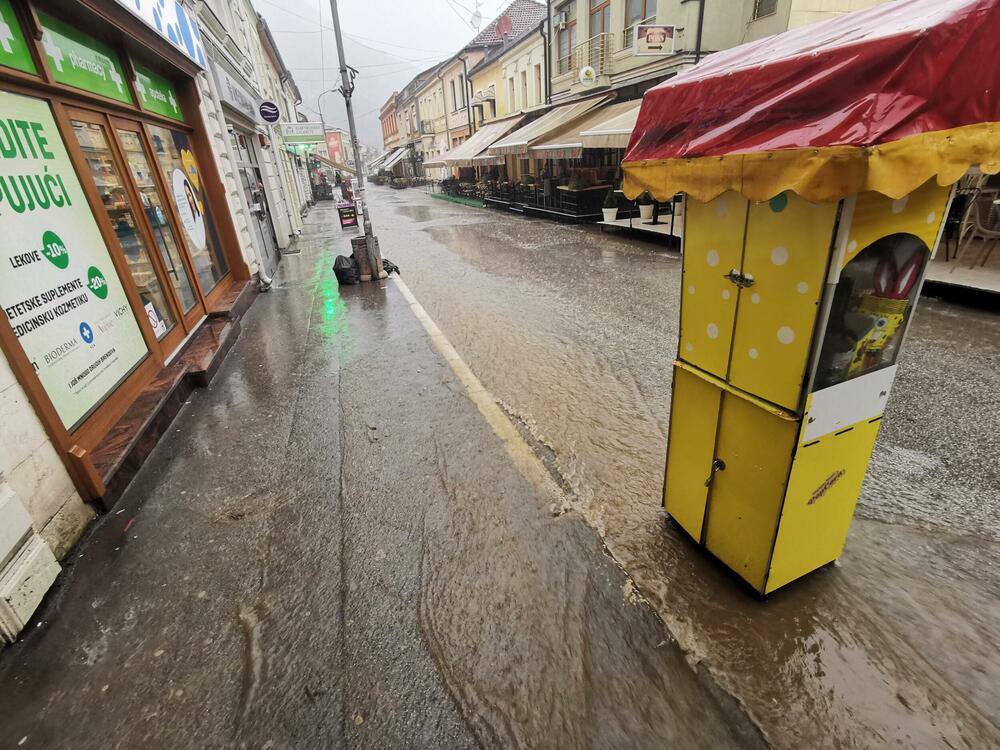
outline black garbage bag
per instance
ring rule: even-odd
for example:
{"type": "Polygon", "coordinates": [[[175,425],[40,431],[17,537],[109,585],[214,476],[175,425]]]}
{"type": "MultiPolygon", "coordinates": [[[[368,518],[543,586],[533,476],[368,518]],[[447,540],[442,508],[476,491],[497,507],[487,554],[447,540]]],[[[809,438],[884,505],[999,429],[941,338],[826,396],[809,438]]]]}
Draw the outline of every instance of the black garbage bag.
{"type": "Polygon", "coordinates": [[[384,271],[388,274],[396,273],[398,275],[402,275],[398,266],[387,259],[383,258],[382,263],[384,271]]]}
{"type": "Polygon", "coordinates": [[[339,284],[343,285],[356,284],[360,282],[360,273],[354,258],[340,255],[336,257],[333,268],[339,284]]]}

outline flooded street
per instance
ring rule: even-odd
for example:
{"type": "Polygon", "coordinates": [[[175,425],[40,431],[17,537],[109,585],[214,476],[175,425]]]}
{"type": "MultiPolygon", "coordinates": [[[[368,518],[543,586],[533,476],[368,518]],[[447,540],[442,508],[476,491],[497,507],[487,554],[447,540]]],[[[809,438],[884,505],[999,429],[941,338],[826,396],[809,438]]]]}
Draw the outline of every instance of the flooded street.
{"type": "MultiPolygon", "coordinates": [[[[554,489],[528,480],[431,340],[395,281],[339,288],[331,270],[335,255],[349,253],[351,231],[341,231],[334,205],[324,202],[310,212],[298,254],[283,258],[271,292],[259,296],[241,323],[243,330],[210,386],[196,391],[115,508],[100,518],[68,560],[67,570],[20,640],[0,653],[0,747],[34,748],[639,747],[755,748],[765,746],[759,730],[703,670],[694,670],[655,612],[635,596],[628,579],[578,513],[553,513],[554,489]]],[[[496,416],[531,460],[536,460],[495,406],[496,416]]]]}
{"type": "Polygon", "coordinates": [[[567,512],[581,516],[592,526],[678,640],[690,663],[704,670],[743,704],[769,741],[780,747],[859,747],[894,743],[912,747],[982,747],[1000,744],[1000,595],[1000,371],[1000,316],[926,299],[916,318],[845,552],[838,562],[762,600],[699,550],[666,517],[660,508],[670,402],[670,372],[678,336],[680,256],[636,239],[438,201],[419,191],[372,187],[367,192],[383,254],[401,267],[405,282],[481,381],[548,460],[567,495],[567,512]]]}

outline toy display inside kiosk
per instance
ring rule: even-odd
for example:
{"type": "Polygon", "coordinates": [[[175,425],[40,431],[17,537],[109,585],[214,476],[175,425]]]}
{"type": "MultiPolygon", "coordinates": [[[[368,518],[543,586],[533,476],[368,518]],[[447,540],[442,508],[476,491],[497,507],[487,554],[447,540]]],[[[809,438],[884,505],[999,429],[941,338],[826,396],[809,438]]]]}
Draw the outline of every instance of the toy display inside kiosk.
{"type": "Polygon", "coordinates": [[[974,165],[990,175],[1000,171],[1000,67],[993,62],[992,38],[1000,24],[1000,0],[899,0],[708,56],[701,64],[647,92],[624,162],[626,196],[634,198],[647,191],[659,200],[686,193],[679,351],[675,362],[664,496],[665,509],[687,533],[763,595],[838,558],[842,552],[928,264],[937,247],[955,183],[974,165]]]}

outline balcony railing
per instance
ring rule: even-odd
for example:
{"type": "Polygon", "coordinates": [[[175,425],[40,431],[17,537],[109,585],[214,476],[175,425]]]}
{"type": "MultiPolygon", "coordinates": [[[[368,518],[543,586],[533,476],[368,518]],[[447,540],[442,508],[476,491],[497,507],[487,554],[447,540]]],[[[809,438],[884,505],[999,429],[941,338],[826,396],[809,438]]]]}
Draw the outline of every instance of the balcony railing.
{"type": "Polygon", "coordinates": [[[631,49],[634,43],[636,27],[639,25],[643,25],[652,24],[655,20],[655,16],[651,16],[635,23],[635,24],[624,29],[623,33],[621,50],[631,49]]]}
{"type": "Polygon", "coordinates": [[[609,75],[612,71],[612,62],[611,57],[614,50],[614,36],[609,33],[601,33],[572,48],[570,54],[558,60],[558,68],[559,74],[572,73],[576,74],[583,68],[588,66],[593,67],[597,75],[609,75]]]}

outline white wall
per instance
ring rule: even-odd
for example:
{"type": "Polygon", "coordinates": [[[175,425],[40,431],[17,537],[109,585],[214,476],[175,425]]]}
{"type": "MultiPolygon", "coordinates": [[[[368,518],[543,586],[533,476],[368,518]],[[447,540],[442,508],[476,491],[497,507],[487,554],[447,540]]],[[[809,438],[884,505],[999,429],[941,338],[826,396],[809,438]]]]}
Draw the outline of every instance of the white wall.
{"type": "MultiPolygon", "coordinates": [[[[248,210],[231,154],[231,147],[227,125],[214,80],[210,73],[201,73],[196,80],[200,97],[200,108],[212,145],[212,155],[222,176],[228,203],[233,217],[239,240],[240,250],[252,273],[256,272],[259,266],[254,246],[253,234],[248,223],[248,210]]],[[[203,26],[202,34],[206,39],[206,52],[211,43],[203,26]]]]}
{"type": "Polygon", "coordinates": [[[17,495],[30,514],[33,528],[40,534],[57,558],[61,559],[76,541],[95,514],[93,510],[81,500],[66,469],[5,357],[0,356],[0,422],[4,427],[3,439],[0,443],[0,473],[17,495]]]}

